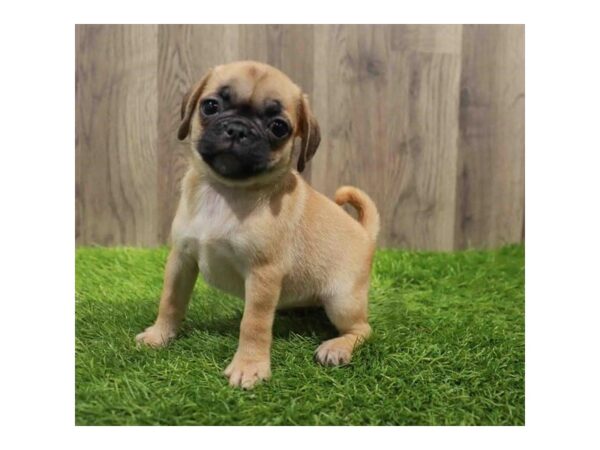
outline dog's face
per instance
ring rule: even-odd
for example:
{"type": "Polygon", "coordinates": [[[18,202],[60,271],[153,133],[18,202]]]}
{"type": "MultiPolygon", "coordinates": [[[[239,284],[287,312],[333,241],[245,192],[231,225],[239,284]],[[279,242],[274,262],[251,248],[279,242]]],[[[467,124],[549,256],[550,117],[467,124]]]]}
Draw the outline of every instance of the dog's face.
{"type": "Polygon", "coordinates": [[[296,137],[302,138],[297,170],[302,171],[306,163],[315,153],[320,140],[319,126],[311,112],[305,95],[286,75],[271,66],[251,61],[245,61],[215,67],[204,76],[184,98],[181,111],[182,121],[177,135],[181,141],[191,134],[193,162],[208,168],[208,172],[218,180],[231,185],[248,185],[273,179],[291,168],[293,143],[296,137]]]}

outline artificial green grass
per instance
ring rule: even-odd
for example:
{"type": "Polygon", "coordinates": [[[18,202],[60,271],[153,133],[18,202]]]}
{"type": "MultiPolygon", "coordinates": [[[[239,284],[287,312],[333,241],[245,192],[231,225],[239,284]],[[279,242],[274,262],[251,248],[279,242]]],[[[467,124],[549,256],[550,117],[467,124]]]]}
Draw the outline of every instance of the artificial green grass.
{"type": "Polygon", "coordinates": [[[197,283],[181,337],[164,350],[136,348],[133,336],[154,322],[167,250],[79,248],[76,254],[76,424],[81,425],[510,425],[524,425],[524,247],[511,246],[495,251],[470,251],[454,253],[419,253],[391,250],[377,252],[370,291],[370,322],[374,331],[372,338],[355,353],[349,367],[324,368],[312,361],[313,352],[321,341],[336,334],[321,310],[278,313],[275,323],[272,356],[272,379],[249,392],[230,388],[221,373],[236,350],[243,302],[207,286],[201,279],[197,283]]]}

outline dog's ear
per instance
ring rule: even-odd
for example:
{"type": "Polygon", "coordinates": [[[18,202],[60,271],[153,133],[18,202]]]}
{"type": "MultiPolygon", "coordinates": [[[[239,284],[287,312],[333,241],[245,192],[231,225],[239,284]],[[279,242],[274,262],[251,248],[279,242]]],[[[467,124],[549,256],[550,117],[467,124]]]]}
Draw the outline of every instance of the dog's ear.
{"type": "Polygon", "coordinates": [[[307,97],[304,93],[301,97],[298,108],[299,125],[298,130],[298,134],[301,138],[301,149],[297,164],[297,168],[299,172],[302,172],[305,168],[306,163],[314,156],[321,140],[319,125],[310,108],[307,97]]]}
{"type": "Polygon", "coordinates": [[[177,136],[179,140],[184,140],[188,135],[190,131],[190,124],[192,116],[199,98],[201,95],[212,72],[212,68],[203,76],[201,80],[194,85],[183,97],[181,108],[181,123],[180,123],[177,136]]]}

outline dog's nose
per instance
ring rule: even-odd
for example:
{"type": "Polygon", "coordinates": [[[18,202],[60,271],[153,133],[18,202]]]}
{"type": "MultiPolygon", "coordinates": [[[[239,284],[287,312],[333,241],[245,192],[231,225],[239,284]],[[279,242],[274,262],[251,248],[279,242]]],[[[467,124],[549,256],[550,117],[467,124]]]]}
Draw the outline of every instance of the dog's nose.
{"type": "Polygon", "coordinates": [[[238,121],[234,121],[226,124],[224,128],[224,132],[228,138],[234,141],[243,142],[247,138],[250,133],[248,127],[244,124],[238,121]]]}

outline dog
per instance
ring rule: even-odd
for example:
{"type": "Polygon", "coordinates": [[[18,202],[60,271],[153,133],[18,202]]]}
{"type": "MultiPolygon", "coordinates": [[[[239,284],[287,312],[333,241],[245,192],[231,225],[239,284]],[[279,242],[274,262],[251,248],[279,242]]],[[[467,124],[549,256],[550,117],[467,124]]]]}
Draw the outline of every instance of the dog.
{"type": "Polygon", "coordinates": [[[190,166],[182,182],[182,193],[171,231],[171,249],[166,265],[163,289],[156,322],[135,338],[140,343],[159,348],[174,339],[182,321],[198,274],[202,274],[206,282],[245,301],[237,351],[224,373],[231,386],[249,389],[271,376],[270,350],[274,317],[277,309],[314,306],[322,306],[341,336],[320,343],[314,354],[317,363],[334,366],[349,364],[354,348],[371,334],[367,313],[371,266],[380,224],[379,214],[373,201],[361,190],[348,186],[339,188],[335,195],[335,203],[312,188],[300,175],[320,144],[320,129],[306,96],[283,72],[269,65],[252,61],[243,61],[213,67],[183,98],[178,138],[183,141],[190,135],[190,166]],[[359,212],[357,221],[341,207],[347,202],[359,212]],[[299,156],[294,170],[294,143],[300,139],[299,156]]]}

